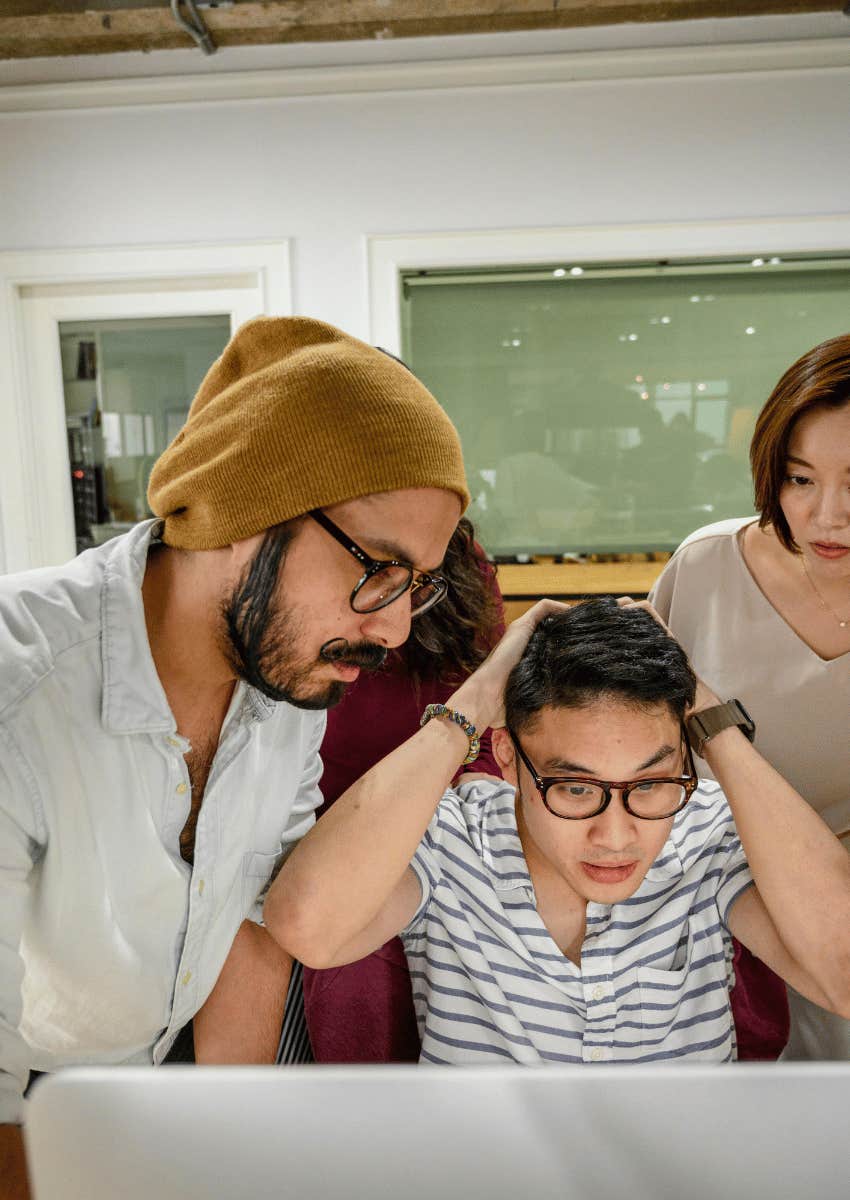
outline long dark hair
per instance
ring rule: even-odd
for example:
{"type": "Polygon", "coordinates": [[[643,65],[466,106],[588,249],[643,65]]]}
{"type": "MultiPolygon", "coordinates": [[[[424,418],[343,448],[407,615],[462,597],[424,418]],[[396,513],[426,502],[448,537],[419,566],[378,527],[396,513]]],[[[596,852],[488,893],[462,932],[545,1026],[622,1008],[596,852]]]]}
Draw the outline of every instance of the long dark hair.
{"type": "Polygon", "coordinates": [[[449,584],[447,597],[412,622],[410,638],[396,652],[415,684],[436,679],[451,683],[458,682],[482,663],[503,628],[504,619],[500,596],[495,581],[495,569],[476,542],[472,522],[462,517],[448,545],[441,572],[449,584]]]}

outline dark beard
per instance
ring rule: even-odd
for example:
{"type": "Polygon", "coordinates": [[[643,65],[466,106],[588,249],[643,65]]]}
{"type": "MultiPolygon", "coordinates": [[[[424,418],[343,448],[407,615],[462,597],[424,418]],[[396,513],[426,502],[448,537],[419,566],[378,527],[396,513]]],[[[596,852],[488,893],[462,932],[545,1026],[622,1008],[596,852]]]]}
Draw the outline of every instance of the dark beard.
{"type": "Polygon", "coordinates": [[[349,684],[334,680],[319,691],[310,690],[310,678],[319,662],[338,662],[376,671],[383,663],[387,653],[384,647],[368,642],[351,644],[340,638],[325,643],[314,663],[300,667],[292,665],[297,661],[297,627],[287,612],[274,598],[282,562],[294,532],[289,526],[278,526],[267,532],[256,554],[222,609],[225,631],[224,648],[228,661],[238,677],[273,701],[289,703],[298,708],[312,710],[326,709],[340,702],[349,684]]]}

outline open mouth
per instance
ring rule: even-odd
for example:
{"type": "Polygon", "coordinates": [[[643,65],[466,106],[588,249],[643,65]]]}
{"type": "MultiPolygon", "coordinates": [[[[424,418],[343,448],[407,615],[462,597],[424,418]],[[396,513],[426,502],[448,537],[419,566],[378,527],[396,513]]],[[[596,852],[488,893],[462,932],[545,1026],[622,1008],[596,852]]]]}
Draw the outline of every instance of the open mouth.
{"type": "Polygon", "coordinates": [[[581,866],[584,871],[593,881],[601,883],[618,883],[628,879],[635,870],[638,864],[634,861],[628,863],[612,865],[594,864],[582,861],[581,866]]]}

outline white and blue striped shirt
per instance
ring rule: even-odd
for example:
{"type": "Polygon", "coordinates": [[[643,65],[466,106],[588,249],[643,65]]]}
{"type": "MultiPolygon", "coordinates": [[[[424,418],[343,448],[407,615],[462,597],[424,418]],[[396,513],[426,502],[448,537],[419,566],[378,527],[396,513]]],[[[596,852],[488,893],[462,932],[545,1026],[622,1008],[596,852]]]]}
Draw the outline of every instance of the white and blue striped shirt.
{"type": "Polygon", "coordinates": [[[522,1063],[649,1062],[673,1059],[728,1061],[736,1055],[729,996],[731,984],[731,938],[725,923],[734,901],[753,881],[726,799],[717,784],[705,780],[676,818],[669,838],[635,894],[615,906],[588,902],[580,968],[564,956],[537,913],[534,892],[516,826],[513,787],[481,780],[445,794],[412,863],[422,887],[422,903],[402,936],[409,963],[422,1043],[422,1061],[448,1063],[518,1062],[522,1063]]]}

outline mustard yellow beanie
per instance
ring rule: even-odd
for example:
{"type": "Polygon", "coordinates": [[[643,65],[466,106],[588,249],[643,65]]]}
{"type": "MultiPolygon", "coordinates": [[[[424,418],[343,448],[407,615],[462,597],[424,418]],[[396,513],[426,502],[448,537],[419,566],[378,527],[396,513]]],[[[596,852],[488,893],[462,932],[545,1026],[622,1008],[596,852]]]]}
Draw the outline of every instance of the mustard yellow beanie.
{"type": "Polygon", "coordinates": [[[453,424],[429,391],[397,360],[330,325],[308,318],[259,318],[242,325],[207,374],[193,402],[185,426],[157,461],[150,476],[148,495],[151,510],[165,520],[163,538],[167,545],[187,549],[215,549],[306,512],[372,493],[412,487],[432,487],[455,491],[465,509],[469,500],[459,439],[453,424]]]}

